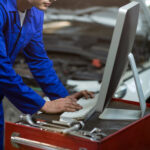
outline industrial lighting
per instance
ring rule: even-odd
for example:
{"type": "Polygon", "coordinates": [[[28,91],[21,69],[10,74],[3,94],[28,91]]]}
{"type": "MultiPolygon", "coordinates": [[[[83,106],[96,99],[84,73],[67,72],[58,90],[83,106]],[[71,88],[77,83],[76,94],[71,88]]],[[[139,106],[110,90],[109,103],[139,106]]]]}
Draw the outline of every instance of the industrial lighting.
{"type": "Polygon", "coordinates": [[[149,7],[150,7],[150,0],[145,0],[145,4],[149,7]]]}

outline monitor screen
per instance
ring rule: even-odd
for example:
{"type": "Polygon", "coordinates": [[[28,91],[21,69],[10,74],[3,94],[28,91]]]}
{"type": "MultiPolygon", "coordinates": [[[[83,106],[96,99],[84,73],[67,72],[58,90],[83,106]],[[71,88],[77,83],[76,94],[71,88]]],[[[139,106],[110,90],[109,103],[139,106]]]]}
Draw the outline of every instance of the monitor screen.
{"type": "Polygon", "coordinates": [[[103,76],[102,81],[99,97],[96,110],[100,112],[104,111],[103,110],[109,103],[118,85],[122,75],[125,71],[127,67],[128,61],[128,56],[132,49],[135,37],[138,19],[139,11],[139,3],[137,2],[132,2],[120,8],[119,7],[119,11],[116,23],[113,34],[109,51],[107,59],[103,76]]]}

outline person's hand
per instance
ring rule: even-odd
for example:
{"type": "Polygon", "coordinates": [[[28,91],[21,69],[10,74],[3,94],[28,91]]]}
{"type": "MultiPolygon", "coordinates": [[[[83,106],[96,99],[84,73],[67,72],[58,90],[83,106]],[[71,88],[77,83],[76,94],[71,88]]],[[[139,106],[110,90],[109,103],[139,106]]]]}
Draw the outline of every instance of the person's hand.
{"type": "Polygon", "coordinates": [[[57,113],[61,113],[66,111],[67,112],[72,112],[82,109],[82,105],[81,107],[78,103],[77,105],[77,99],[75,98],[69,97],[65,97],[67,98],[62,98],[51,101],[46,102],[42,108],[41,109],[42,112],[49,113],[53,113],[51,114],[57,113]]]}
{"type": "Polygon", "coordinates": [[[80,99],[78,98],[85,97],[86,99],[90,98],[94,98],[94,93],[86,90],[82,90],[84,91],[77,92],[71,95],[67,96],[68,97],[75,99],[80,99]]]}

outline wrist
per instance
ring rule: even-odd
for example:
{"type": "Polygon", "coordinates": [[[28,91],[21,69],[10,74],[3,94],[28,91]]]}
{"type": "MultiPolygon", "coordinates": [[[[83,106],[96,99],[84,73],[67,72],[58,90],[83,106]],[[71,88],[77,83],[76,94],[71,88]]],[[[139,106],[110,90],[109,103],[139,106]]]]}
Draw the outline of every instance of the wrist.
{"type": "Polygon", "coordinates": [[[48,106],[50,101],[48,102],[47,100],[41,109],[41,111],[46,113],[48,109],[48,106]]]}

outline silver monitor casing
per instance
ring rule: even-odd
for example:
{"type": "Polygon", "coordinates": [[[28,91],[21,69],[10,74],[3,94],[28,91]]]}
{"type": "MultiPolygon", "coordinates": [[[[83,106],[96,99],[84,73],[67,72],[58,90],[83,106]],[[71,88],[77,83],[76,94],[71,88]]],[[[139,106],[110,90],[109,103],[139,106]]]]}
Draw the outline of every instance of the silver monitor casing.
{"type": "MultiPolygon", "coordinates": [[[[140,118],[141,113],[143,117],[143,115],[145,111],[146,106],[143,99],[144,99],[142,90],[138,76],[135,63],[132,62],[134,62],[134,58],[133,57],[129,57],[131,61],[130,62],[134,74],[135,80],[137,83],[137,90],[139,94],[139,96],[141,107],[142,113],[141,112],[141,111],[132,110],[112,109],[106,108],[106,107],[110,101],[120,81],[122,75],[126,69],[127,67],[128,61],[128,57],[132,49],[132,48],[134,41],[137,24],[138,17],[139,11],[139,3],[135,2],[132,2],[120,8],[119,11],[117,20],[113,35],[109,52],[103,77],[102,82],[101,88],[99,93],[99,97],[97,94],[95,104],[87,113],[79,117],[83,117],[85,121],[96,111],[99,111],[101,114],[100,118],[107,119],[120,120],[131,120],[140,118]]],[[[67,114],[60,116],[60,120],[66,121],[66,118],[70,118],[70,113],[75,113],[74,116],[79,115],[78,112],[67,112],[67,114]]]]}
{"type": "MultiPolygon", "coordinates": [[[[104,72],[103,76],[102,83],[99,95],[99,97],[96,110],[99,112],[103,112],[104,108],[108,105],[120,81],[122,75],[125,71],[127,67],[128,63],[128,56],[130,53],[132,49],[135,37],[138,19],[139,13],[139,3],[137,2],[132,2],[120,8],[119,9],[118,17],[117,18],[116,25],[114,30],[112,39],[108,55],[104,72]]],[[[143,111],[144,113],[146,104],[143,104],[143,107],[140,107],[144,109],[143,111]]]]}

